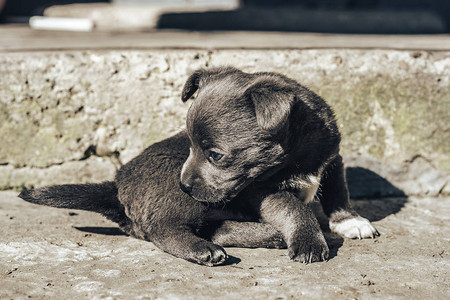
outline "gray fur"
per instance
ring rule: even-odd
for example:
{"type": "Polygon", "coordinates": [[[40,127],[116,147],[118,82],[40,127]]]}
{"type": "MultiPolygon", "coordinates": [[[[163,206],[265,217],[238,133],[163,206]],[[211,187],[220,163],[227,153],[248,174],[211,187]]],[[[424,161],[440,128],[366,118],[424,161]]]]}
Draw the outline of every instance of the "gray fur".
{"type": "Polygon", "coordinates": [[[328,247],[314,215],[306,203],[314,198],[319,183],[322,191],[320,199],[328,216],[336,223],[348,217],[358,216],[350,207],[339,147],[340,138],[333,112],[323,99],[291,79],[276,73],[246,73],[231,67],[196,70],[188,79],[182,91],[182,100],[186,101],[199,91],[187,114],[187,130],[151,146],[119,170],[114,182],[95,185],[67,185],[42,188],[21,193],[20,197],[34,203],[60,207],[92,210],[103,214],[117,222],[126,233],[138,238],[151,241],[161,249],[178,257],[197,263],[211,266],[224,263],[228,257],[222,246],[288,248],[290,259],[306,263],[328,259],[328,247]]]}

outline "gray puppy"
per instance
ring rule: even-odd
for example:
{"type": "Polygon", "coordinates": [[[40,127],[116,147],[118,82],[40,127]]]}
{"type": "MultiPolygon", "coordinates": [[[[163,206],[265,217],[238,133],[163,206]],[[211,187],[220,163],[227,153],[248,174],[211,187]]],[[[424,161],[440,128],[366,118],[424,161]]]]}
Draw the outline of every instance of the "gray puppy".
{"type": "Polygon", "coordinates": [[[177,257],[209,266],[225,263],[227,255],[222,246],[287,248],[291,260],[307,263],[328,259],[328,247],[318,222],[308,205],[317,195],[328,217],[331,230],[349,238],[372,238],[378,233],[368,220],[361,217],[351,208],[339,147],[340,137],[333,112],[323,99],[293,80],[276,73],[246,73],[231,67],[196,70],[188,79],[182,91],[182,100],[187,101],[198,90],[198,95],[188,111],[187,130],[151,146],[119,170],[114,182],[95,184],[50,186],[22,192],[19,196],[29,202],[63,208],[81,209],[99,212],[117,223],[124,232],[137,238],[151,241],[161,249],[177,257]]]}

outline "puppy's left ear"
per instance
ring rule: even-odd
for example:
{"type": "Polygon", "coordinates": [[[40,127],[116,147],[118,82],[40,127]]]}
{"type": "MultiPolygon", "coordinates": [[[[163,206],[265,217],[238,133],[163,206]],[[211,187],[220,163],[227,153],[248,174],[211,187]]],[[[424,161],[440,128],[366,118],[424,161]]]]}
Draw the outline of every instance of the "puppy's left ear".
{"type": "Polygon", "coordinates": [[[206,71],[202,69],[199,69],[190,75],[185,84],[182,91],[182,96],[181,98],[183,102],[185,102],[192,97],[193,94],[197,91],[199,87],[200,79],[206,71]]]}
{"type": "Polygon", "coordinates": [[[199,69],[195,71],[190,75],[185,84],[182,91],[182,101],[185,102],[199,89],[201,84],[203,85],[205,83],[202,81],[213,80],[218,80],[232,73],[242,73],[242,71],[230,66],[221,66],[219,67],[210,68],[204,69],[199,69]]]}
{"type": "Polygon", "coordinates": [[[293,103],[294,103],[295,95],[294,89],[282,81],[268,79],[264,80],[258,81],[246,90],[245,95],[252,100],[255,110],[257,122],[260,128],[267,132],[275,134],[287,126],[293,103]]]}

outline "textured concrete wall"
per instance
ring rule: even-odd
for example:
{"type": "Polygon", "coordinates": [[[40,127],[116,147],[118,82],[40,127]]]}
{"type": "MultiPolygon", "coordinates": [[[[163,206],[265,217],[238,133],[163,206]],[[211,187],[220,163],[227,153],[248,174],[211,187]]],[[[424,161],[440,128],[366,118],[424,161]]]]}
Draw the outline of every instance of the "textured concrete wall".
{"type": "Polygon", "coordinates": [[[343,137],[342,150],[350,166],[369,168],[409,194],[431,194],[448,193],[450,165],[450,134],[449,121],[450,101],[450,51],[336,50],[178,50],[98,51],[4,53],[0,57],[0,189],[68,182],[85,182],[111,179],[116,169],[136,155],[145,147],[178,131],[184,124],[184,117],[189,104],[183,104],[179,99],[182,86],[190,72],[200,67],[230,64],[249,72],[260,71],[273,71],[280,72],[296,79],[324,97],[335,109],[343,137]]]}

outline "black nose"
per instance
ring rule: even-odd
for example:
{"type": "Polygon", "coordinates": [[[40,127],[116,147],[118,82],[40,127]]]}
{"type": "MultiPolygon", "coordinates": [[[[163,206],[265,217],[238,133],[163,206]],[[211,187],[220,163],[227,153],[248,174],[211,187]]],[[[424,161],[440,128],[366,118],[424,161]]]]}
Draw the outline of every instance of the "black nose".
{"type": "Polygon", "coordinates": [[[189,195],[191,195],[192,190],[192,186],[185,184],[184,184],[180,182],[180,186],[181,190],[189,195]]]}

